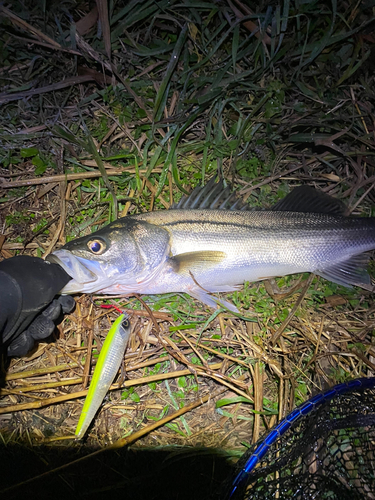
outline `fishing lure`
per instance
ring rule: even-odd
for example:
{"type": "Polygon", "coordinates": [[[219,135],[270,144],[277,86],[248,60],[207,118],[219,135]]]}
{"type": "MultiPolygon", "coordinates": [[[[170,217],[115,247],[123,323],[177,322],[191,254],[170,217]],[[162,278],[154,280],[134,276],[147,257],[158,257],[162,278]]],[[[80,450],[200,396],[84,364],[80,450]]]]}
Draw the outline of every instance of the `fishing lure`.
{"type": "Polygon", "coordinates": [[[128,315],[124,313],[117,318],[110,329],[103,344],[87,395],[84,404],[75,433],[77,439],[83,438],[89,426],[100,406],[121,365],[130,335],[131,327],[128,315]]]}

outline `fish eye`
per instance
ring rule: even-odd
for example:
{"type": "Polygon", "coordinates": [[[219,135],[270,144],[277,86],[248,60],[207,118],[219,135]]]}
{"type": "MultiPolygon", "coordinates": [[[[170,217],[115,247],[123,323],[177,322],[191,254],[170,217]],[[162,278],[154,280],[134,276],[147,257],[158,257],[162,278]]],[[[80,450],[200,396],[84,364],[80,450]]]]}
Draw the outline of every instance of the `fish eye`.
{"type": "Polygon", "coordinates": [[[121,324],[122,328],[127,329],[130,325],[130,323],[128,319],[126,318],[125,317],[121,324]]]}
{"type": "Polygon", "coordinates": [[[87,244],[88,249],[93,253],[97,255],[101,255],[106,249],[106,245],[104,241],[101,239],[92,239],[94,240],[90,240],[87,244]]]}

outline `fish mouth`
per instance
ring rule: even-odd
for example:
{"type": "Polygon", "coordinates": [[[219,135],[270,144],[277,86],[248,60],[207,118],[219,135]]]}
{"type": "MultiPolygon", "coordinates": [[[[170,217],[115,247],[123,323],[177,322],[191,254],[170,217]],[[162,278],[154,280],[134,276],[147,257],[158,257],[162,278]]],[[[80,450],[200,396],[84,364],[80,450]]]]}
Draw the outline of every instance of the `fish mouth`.
{"type": "Polygon", "coordinates": [[[76,256],[69,251],[68,250],[60,249],[47,256],[45,259],[51,263],[59,264],[72,279],[65,286],[60,292],[63,294],[80,293],[85,292],[89,293],[98,289],[98,284],[94,285],[99,279],[100,275],[102,274],[100,264],[99,262],[91,261],[81,257],[76,256]]]}

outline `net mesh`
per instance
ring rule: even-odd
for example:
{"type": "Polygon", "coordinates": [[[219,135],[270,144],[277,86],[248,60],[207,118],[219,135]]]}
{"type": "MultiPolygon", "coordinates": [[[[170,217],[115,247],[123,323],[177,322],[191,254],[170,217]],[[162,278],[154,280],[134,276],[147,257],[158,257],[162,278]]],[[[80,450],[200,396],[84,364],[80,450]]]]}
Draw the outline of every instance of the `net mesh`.
{"type": "Polygon", "coordinates": [[[232,500],[253,499],[339,499],[375,499],[375,378],[355,380],[346,384],[342,384],[316,396],[296,409],[269,433],[248,450],[239,463],[236,475],[228,491],[227,497],[232,500]]]}

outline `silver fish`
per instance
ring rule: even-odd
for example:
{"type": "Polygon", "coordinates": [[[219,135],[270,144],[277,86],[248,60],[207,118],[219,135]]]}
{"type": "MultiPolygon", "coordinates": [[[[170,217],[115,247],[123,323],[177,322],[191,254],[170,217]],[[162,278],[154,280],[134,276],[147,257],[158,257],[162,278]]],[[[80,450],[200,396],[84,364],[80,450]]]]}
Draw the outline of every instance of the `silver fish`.
{"type": "Polygon", "coordinates": [[[234,306],[209,294],[215,292],[228,292],[236,290],[245,281],[255,281],[302,272],[312,272],[336,283],[347,286],[356,285],[372,291],[371,281],[366,269],[370,255],[363,253],[375,249],[375,218],[350,217],[345,215],[345,204],[307,185],[297,188],[269,210],[249,211],[247,206],[232,197],[224,187],[211,181],[206,187],[197,189],[173,209],[128,216],[119,219],[90,235],[73,240],[49,256],[48,260],[59,263],[73,279],[60,292],[66,294],[80,292],[110,294],[159,294],[173,292],[185,292],[214,308],[220,304],[235,310],[234,306]]]}

